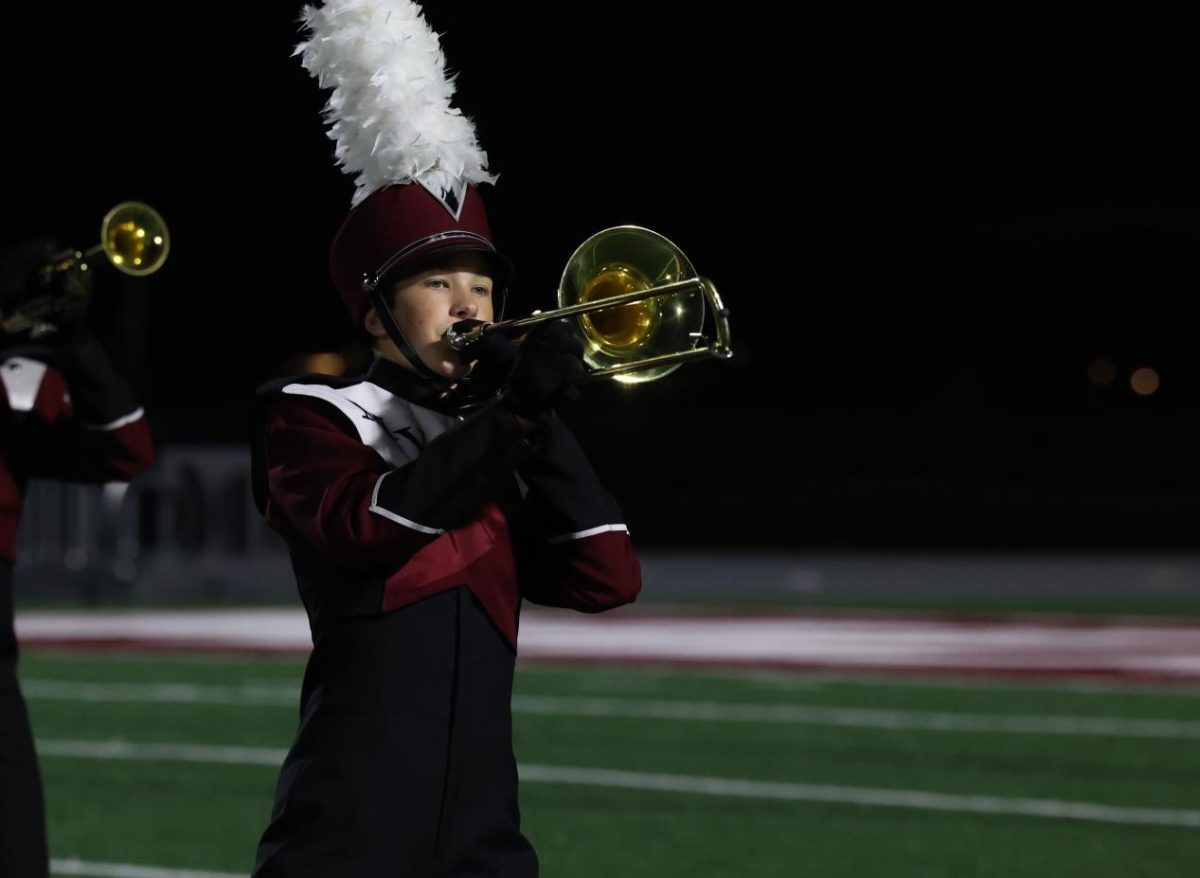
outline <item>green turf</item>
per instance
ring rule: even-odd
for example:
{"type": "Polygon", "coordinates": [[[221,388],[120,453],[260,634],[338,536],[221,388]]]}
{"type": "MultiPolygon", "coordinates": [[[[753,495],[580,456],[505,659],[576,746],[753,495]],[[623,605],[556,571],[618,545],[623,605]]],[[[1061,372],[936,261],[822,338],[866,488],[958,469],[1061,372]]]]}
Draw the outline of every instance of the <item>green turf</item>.
{"type": "Polygon", "coordinates": [[[250,872],[257,836],[269,818],[276,771],[266,767],[110,761],[43,757],[42,767],[47,803],[47,817],[52,857],[179,868],[250,872]]]}
{"type": "MultiPolygon", "coordinates": [[[[522,815],[548,876],[827,876],[857,878],[904,876],[1164,876],[1189,876],[1200,858],[1200,830],[725,797],[529,782],[522,785],[522,815]]],[[[771,722],[710,722],[586,716],[551,716],[517,712],[514,725],[518,758],[524,763],[753,780],[1078,801],[1132,807],[1200,810],[1200,742],[1193,738],[1140,739],[1097,736],[896,730],[771,722]]],[[[276,771],[272,766],[116,761],[47,756],[42,761],[53,857],[244,873],[269,812],[276,771]]],[[[1188,688],[1113,686],[1086,687],[942,680],[929,682],[782,674],[708,674],[628,668],[568,669],[521,667],[516,684],[518,696],[799,705],[995,715],[1057,715],[1197,721],[1200,717],[1200,691],[1188,688]]],[[[295,704],[139,703],[30,697],[35,730],[40,740],[127,740],[285,749],[295,728],[295,704]]],[[[181,658],[28,651],[20,671],[34,692],[39,681],[265,687],[285,693],[298,690],[303,663],[293,659],[181,658]]]]}

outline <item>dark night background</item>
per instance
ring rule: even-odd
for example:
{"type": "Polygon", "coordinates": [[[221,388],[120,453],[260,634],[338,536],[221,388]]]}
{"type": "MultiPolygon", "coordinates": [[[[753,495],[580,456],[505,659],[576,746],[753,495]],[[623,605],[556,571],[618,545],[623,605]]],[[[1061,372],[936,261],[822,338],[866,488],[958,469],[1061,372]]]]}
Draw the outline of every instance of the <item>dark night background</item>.
{"type": "MultiPolygon", "coordinates": [[[[457,105],[473,119],[500,183],[484,190],[497,242],[519,266],[510,315],[550,307],[565,260],[588,235],[610,225],[636,222],[674,239],[731,304],[736,359],[696,365],[636,390],[592,385],[567,413],[645,545],[715,547],[1192,548],[1200,538],[1200,484],[1194,463],[1200,371],[1190,308],[1200,274],[1200,199],[1194,50],[1172,44],[1179,23],[1026,19],[834,20],[766,4],[738,5],[719,17],[697,5],[616,2],[596,6],[426,3],[458,83],[457,105]],[[1130,374],[1146,366],[1158,373],[1158,390],[1144,397],[1131,390],[1130,374]]],[[[102,271],[93,308],[95,325],[140,389],[159,443],[244,442],[253,388],[319,350],[355,354],[356,338],[326,276],[327,245],[348,208],[353,182],[335,167],[320,112],[326,97],[293,57],[299,3],[255,3],[209,8],[140,3],[26,10],[7,20],[0,241],[47,233],[81,247],[97,243],[100,217],[119,200],[142,199],[163,212],[174,239],[168,265],[146,280],[102,271]]]]}

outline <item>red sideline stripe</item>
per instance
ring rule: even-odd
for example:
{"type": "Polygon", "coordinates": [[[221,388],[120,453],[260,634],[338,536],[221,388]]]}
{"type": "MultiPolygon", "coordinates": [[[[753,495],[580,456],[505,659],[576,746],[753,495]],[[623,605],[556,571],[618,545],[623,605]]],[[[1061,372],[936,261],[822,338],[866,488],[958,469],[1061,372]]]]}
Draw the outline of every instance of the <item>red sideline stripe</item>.
{"type": "MultiPolygon", "coordinates": [[[[1200,680],[1200,626],[1167,620],[1092,618],[1066,620],[1041,616],[936,620],[924,615],[790,612],[719,614],[708,607],[698,613],[676,607],[647,613],[620,612],[600,617],[557,611],[532,610],[523,616],[520,661],[533,664],[620,664],[719,669],[764,669],[845,674],[1127,680],[1185,683],[1200,680]]],[[[305,656],[311,648],[306,620],[299,610],[260,608],[243,610],[46,613],[18,614],[16,629],[23,648],[305,656]]]]}
{"type": "MultiPolygon", "coordinates": [[[[875,676],[1000,679],[1031,680],[1103,680],[1107,682],[1151,683],[1192,686],[1200,681],[1200,675],[1154,673],[1114,668],[1070,668],[941,665],[937,666],[871,663],[849,665],[834,662],[738,659],[715,660],[677,657],[669,659],[654,656],[624,655],[618,658],[570,655],[519,656],[519,664],[526,666],[595,667],[600,666],[661,667],[685,670],[706,670],[715,672],[760,670],[784,672],[833,674],[848,677],[875,676]]],[[[308,650],[276,646],[227,643],[211,640],[161,640],[130,638],[47,638],[21,644],[24,651],[55,650],[160,654],[175,653],[242,656],[307,656],[308,650]]]]}

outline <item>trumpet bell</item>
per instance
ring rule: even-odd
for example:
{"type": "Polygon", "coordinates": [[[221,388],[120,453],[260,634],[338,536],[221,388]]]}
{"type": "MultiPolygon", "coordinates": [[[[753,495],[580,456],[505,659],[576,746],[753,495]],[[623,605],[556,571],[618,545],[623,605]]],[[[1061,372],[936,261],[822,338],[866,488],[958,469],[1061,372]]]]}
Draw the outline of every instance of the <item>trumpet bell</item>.
{"type": "Polygon", "coordinates": [[[100,238],[104,253],[114,267],[126,274],[143,277],[158,270],[166,259],[169,251],[170,241],[168,230],[163,218],[152,208],[144,203],[131,201],[118,204],[107,213],[102,222],[100,238]]]}
{"type": "Polygon", "coordinates": [[[55,315],[90,295],[92,273],[89,269],[90,259],[102,251],[111,264],[124,273],[137,276],[148,275],[158,270],[167,258],[170,242],[167,227],[159,213],[145,203],[129,201],[118,204],[103,217],[99,243],[84,251],[68,250],[54,256],[51,261],[39,267],[30,281],[29,294],[12,312],[0,314],[0,335],[12,335],[28,331],[32,339],[55,330],[55,315]]]}
{"type": "MultiPolygon", "coordinates": [[[[577,248],[564,269],[558,292],[558,308],[595,303],[617,296],[697,278],[697,273],[682,251],[662,235],[639,226],[619,226],[596,233],[577,248]]],[[[691,348],[699,345],[705,320],[705,300],[698,287],[577,315],[585,341],[584,359],[592,370],[618,367],[691,348]]],[[[681,363],[673,361],[612,376],[616,381],[633,384],[655,380],[673,372],[681,363]]]]}

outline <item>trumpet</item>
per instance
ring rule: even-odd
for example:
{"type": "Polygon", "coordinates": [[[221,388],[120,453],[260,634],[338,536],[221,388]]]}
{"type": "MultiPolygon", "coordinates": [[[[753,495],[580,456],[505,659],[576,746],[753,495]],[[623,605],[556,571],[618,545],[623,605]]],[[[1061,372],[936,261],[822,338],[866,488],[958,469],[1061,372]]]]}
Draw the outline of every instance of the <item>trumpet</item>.
{"type": "Polygon", "coordinates": [[[626,385],[659,380],[685,363],[715,358],[727,360],[733,356],[728,311],[712,281],[697,274],[687,256],[664,236],[639,226],[616,226],[593,234],[576,249],[563,271],[557,294],[558,309],[534,312],[532,316],[478,326],[465,332],[446,331],[445,337],[451,348],[461,351],[487,334],[501,332],[520,337],[532,326],[549,320],[573,318],[584,339],[585,373],[577,380],[588,381],[609,377],[626,385]],[[711,333],[704,331],[711,321],[711,333]]]}
{"type": "Polygon", "coordinates": [[[170,240],[167,226],[157,211],[142,202],[128,201],[114,206],[101,221],[100,243],[85,251],[67,250],[53,256],[33,273],[31,287],[39,291],[24,300],[10,313],[0,312],[0,332],[11,335],[29,330],[31,339],[54,331],[53,317],[88,296],[91,290],[90,260],[101,252],[120,272],[134,276],[145,276],[157,271],[165,261],[169,252],[170,240]]]}

